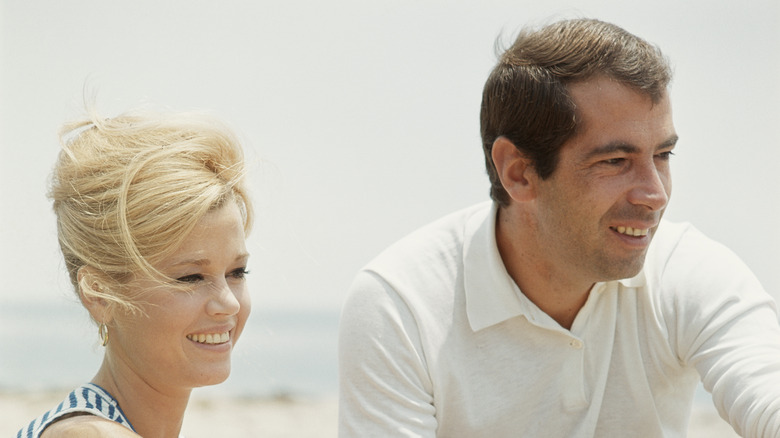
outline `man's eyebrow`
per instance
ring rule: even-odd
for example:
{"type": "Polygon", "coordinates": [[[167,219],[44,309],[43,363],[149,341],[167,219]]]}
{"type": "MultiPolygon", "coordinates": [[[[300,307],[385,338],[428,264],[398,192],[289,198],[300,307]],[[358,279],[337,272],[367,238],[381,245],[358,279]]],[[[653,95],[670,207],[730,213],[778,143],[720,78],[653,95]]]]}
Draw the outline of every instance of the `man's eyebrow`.
{"type": "Polygon", "coordinates": [[[660,144],[659,145],[656,149],[657,150],[665,149],[670,147],[674,147],[678,141],[679,140],[679,136],[675,134],[676,135],[673,135],[668,139],[660,144]]]}
{"type": "Polygon", "coordinates": [[[595,157],[612,154],[618,152],[622,152],[628,154],[639,152],[639,148],[631,144],[623,142],[617,141],[619,142],[612,142],[602,145],[590,150],[585,154],[584,159],[588,160],[595,157]]]}
{"type": "MultiPolygon", "coordinates": [[[[595,148],[589,151],[584,158],[588,159],[602,155],[606,155],[618,152],[622,152],[628,154],[639,152],[640,148],[632,144],[620,141],[614,141],[595,148]]],[[[657,151],[675,146],[679,138],[676,134],[670,137],[658,145],[655,149],[657,151]]]]}

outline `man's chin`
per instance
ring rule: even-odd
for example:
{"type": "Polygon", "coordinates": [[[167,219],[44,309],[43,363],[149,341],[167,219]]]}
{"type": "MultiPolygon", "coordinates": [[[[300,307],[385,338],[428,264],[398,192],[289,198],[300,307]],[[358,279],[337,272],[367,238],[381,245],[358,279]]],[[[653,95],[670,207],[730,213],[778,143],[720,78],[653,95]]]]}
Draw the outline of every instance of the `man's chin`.
{"type": "Polygon", "coordinates": [[[645,254],[643,254],[635,260],[612,263],[609,268],[604,270],[603,281],[612,281],[628,279],[636,276],[643,270],[645,259],[645,254]]]}

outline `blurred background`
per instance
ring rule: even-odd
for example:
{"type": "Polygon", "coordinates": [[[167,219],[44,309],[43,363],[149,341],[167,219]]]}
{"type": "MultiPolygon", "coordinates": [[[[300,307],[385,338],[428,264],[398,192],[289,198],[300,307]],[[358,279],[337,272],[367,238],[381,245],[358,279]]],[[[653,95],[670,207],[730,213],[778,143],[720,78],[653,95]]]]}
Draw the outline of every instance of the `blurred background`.
{"type": "Polygon", "coordinates": [[[0,302],[0,391],[27,391],[72,387],[91,378],[102,358],[95,329],[73,295],[57,245],[54,217],[45,194],[49,172],[58,153],[57,127],[83,113],[84,87],[96,91],[98,110],[107,118],[137,106],[207,110],[230,123],[245,141],[258,220],[249,241],[253,315],[235,354],[234,373],[226,384],[203,390],[253,396],[328,396],[336,393],[336,336],[339,309],[355,272],[386,246],[416,228],[447,213],[489,198],[477,123],[482,86],[495,61],[495,41],[510,42],[520,26],[579,16],[609,20],[660,46],[675,67],[672,97],[680,141],[673,160],[674,192],[666,218],[690,222],[738,252],[776,299],[780,296],[780,209],[780,151],[780,4],[775,0],[741,2],[703,0],[642,2],[609,0],[566,1],[432,0],[166,1],[2,0],[0,6],[0,302]]]}

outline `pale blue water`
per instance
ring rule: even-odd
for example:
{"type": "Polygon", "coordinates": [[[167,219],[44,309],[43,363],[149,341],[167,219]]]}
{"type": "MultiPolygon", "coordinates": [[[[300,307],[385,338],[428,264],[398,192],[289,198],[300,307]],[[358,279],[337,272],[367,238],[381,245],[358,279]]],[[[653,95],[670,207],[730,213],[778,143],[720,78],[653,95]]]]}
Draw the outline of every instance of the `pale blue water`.
{"type": "MultiPolygon", "coordinates": [[[[261,309],[254,309],[241,338],[234,351],[231,377],[224,383],[201,391],[223,392],[227,395],[264,397],[277,395],[334,396],[337,390],[337,337],[338,313],[334,311],[265,312],[261,309]]],[[[1,304],[0,310],[0,390],[68,389],[90,379],[98,369],[102,356],[102,348],[97,343],[97,331],[80,304],[59,300],[43,304],[1,304]]]]}
{"type": "MultiPolygon", "coordinates": [[[[270,312],[255,309],[234,352],[232,374],[225,383],[197,391],[220,393],[227,395],[257,397],[294,396],[334,397],[337,392],[337,339],[338,313],[334,311],[270,312]]],[[[67,390],[91,378],[102,360],[102,348],[97,343],[97,331],[79,304],[60,300],[47,304],[3,304],[0,309],[0,390],[24,391],[46,389],[67,390]]],[[[711,404],[711,396],[699,385],[694,401],[698,404],[711,404]]]]}

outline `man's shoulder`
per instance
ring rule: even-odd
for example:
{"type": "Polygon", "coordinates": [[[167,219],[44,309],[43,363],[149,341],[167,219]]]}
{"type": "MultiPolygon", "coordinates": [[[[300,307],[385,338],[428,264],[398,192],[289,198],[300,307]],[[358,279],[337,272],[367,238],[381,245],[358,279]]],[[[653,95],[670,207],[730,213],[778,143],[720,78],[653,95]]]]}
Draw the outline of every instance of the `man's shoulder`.
{"type": "Polygon", "coordinates": [[[491,211],[491,203],[482,203],[447,215],[407,235],[384,250],[356,274],[342,312],[342,320],[345,327],[358,321],[362,324],[375,324],[383,318],[404,319],[404,315],[411,319],[428,321],[431,328],[446,320],[446,315],[451,315],[456,298],[463,289],[462,285],[463,247],[471,226],[477,221],[483,220],[491,211]]]}
{"type": "Polygon", "coordinates": [[[689,222],[674,222],[662,219],[648,253],[648,259],[656,263],[667,263],[670,258],[677,257],[692,257],[698,260],[706,256],[721,257],[732,254],[726,246],[707,236],[689,222]]]}
{"type": "Polygon", "coordinates": [[[465,236],[467,223],[477,215],[482,216],[489,212],[491,207],[491,202],[483,202],[448,214],[432,222],[417,229],[389,246],[378,255],[364,269],[375,271],[388,269],[392,267],[403,267],[408,268],[418,266],[422,268],[421,264],[442,263],[462,254],[462,249],[465,236]]]}
{"type": "Polygon", "coordinates": [[[658,283],[674,289],[711,286],[730,282],[737,278],[752,277],[752,273],[739,256],[725,245],[709,237],[688,222],[678,223],[663,221],[659,227],[647,256],[644,272],[658,283]]]}

